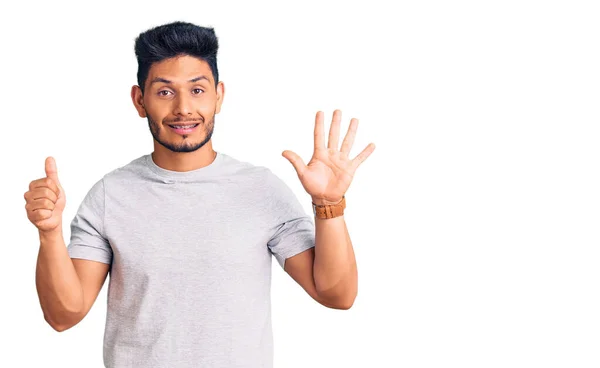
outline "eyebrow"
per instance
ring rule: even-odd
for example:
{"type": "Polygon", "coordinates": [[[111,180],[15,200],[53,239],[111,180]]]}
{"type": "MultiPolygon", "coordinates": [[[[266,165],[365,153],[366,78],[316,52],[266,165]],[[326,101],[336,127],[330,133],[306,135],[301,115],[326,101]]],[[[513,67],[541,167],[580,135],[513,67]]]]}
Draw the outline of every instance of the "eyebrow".
{"type": "MultiPolygon", "coordinates": [[[[172,81],[159,77],[155,77],[150,83],[151,86],[154,83],[162,82],[163,83],[170,84],[173,82],[172,81]]],[[[211,81],[205,76],[201,75],[201,76],[196,77],[188,81],[188,83],[193,83],[203,79],[209,82],[211,81]]]]}

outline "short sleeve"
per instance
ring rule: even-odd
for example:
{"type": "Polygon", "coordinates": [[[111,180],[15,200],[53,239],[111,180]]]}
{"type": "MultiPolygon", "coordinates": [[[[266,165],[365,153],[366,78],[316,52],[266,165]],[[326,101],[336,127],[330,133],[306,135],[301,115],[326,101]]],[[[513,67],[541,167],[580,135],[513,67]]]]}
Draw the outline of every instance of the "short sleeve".
{"type": "Polygon", "coordinates": [[[268,246],[270,250],[282,268],[284,268],[285,260],[306,250],[315,246],[315,226],[312,217],[308,215],[289,186],[273,173],[269,169],[267,181],[268,187],[266,191],[269,211],[273,214],[271,227],[270,228],[271,234],[268,246]]]}
{"type": "Polygon", "coordinates": [[[70,257],[90,260],[110,264],[112,263],[112,250],[104,232],[104,213],[105,195],[104,180],[102,179],[93,185],[86,195],[81,203],[75,216],[70,225],[71,233],[70,242],[67,248],[70,257]]]}

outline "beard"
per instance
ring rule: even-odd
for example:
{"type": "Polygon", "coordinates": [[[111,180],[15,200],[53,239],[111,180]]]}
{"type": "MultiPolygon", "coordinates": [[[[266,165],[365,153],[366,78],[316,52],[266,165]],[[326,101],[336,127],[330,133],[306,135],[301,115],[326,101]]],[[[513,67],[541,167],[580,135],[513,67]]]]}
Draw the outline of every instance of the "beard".
{"type": "MultiPolygon", "coordinates": [[[[200,130],[204,126],[205,138],[198,142],[194,142],[189,138],[190,134],[180,135],[173,133],[174,138],[169,141],[164,137],[165,133],[164,130],[169,129],[160,127],[150,116],[146,111],[149,129],[153,137],[159,144],[173,152],[192,152],[197,150],[204,146],[211,138],[213,133],[214,127],[215,113],[207,124],[204,119],[195,129],[200,130]]],[[[178,120],[172,123],[182,122],[182,120],[178,120]]],[[[192,134],[198,134],[197,130],[192,134]]]]}

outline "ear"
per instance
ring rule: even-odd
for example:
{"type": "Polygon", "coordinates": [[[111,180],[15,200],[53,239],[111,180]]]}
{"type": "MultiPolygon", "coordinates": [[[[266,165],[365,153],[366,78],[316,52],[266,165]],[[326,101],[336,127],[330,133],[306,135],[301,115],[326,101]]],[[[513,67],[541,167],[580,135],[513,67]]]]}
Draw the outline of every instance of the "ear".
{"type": "Polygon", "coordinates": [[[220,112],[221,106],[222,105],[225,93],[225,88],[224,84],[221,80],[217,85],[216,91],[217,95],[217,99],[216,106],[215,114],[217,114],[220,112]]]}
{"type": "Polygon", "coordinates": [[[134,106],[138,112],[138,115],[143,118],[147,117],[146,116],[146,110],[145,112],[143,97],[142,92],[139,86],[135,85],[133,85],[131,91],[131,96],[134,106]]]}

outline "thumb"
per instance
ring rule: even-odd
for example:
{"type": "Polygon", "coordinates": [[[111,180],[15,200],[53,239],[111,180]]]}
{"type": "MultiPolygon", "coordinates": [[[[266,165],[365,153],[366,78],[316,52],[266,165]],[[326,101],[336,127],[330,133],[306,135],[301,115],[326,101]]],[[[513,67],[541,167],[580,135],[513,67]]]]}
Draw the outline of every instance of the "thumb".
{"type": "Polygon", "coordinates": [[[302,159],[295,153],[289,150],[286,150],[282,152],[282,156],[286,158],[293,166],[297,172],[299,176],[301,176],[304,170],[305,165],[302,159]]]}
{"type": "Polygon", "coordinates": [[[56,163],[53,157],[51,157],[51,156],[47,158],[45,162],[45,166],[46,176],[54,180],[59,187],[60,189],[60,183],[58,177],[57,168],[56,163]]]}

